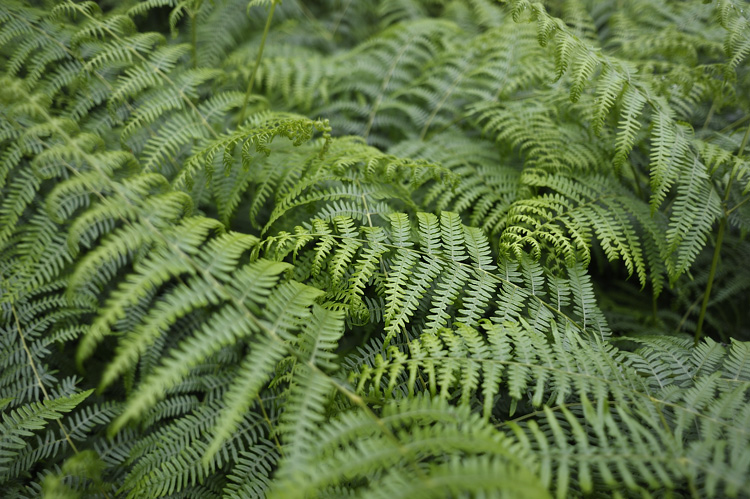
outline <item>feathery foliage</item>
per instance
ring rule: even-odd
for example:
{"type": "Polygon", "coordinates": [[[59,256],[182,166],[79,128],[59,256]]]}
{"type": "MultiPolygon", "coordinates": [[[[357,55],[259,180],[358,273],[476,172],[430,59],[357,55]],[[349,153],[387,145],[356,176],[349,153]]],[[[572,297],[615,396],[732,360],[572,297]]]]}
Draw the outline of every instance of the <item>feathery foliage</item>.
{"type": "Polygon", "coordinates": [[[377,2],[276,0],[7,1],[0,7],[0,484],[7,497],[711,497],[747,497],[750,489],[750,273],[746,270],[750,249],[750,7],[740,0],[682,1],[381,0],[377,2]]]}

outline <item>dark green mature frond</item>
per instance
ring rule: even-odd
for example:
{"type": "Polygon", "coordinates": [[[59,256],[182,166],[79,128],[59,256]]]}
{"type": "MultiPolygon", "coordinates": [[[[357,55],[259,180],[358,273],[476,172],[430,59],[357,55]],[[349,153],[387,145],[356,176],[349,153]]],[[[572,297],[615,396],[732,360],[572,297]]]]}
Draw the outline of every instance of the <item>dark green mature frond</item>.
{"type": "Polygon", "coordinates": [[[390,150],[395,154],[410,157],[419,157],[441,165],[451,170],[461,180],[451,183],[437,183],[429,188],[422,202],[438,211],[453,211],[463,215],[467,215],[470,225],[480,227],[487,233],[497,234],[502,228],[501,223],[513,202],[520,196],[521,178],[519,168],[509,162],[505,165],[499,152],[490,142],[468,137],[461,134],[445,132],[434,136],[429,141],[404,141],[390,150]]]}
{"type": "Polygon", "coordinates": [[[61,286],[59,282],[41,289],[38,296],[25,297],[17,303],[3,302],[2,327],[0,331],[0,342],[3,362],[0,380],[0,408],[2,416],[0,423],[0,477],[9,496],[30,494],[25,484],[39,487],[45,475],[34,470],[42,463],[52,467],[63,461],[68,453],[75,449],[75,442],[79,443],[87,440],[103,425],[108,424],[116,412],[114,404],[84,404],[91,392],[77,389],[78,380],[74,376],[58,379],[56,368],[65,367],[66,361],[52,355],[50,351],[76,338],[82,332],[73,320],[86,310],[67,305],[60,292],[61,286]]]}
{"type": "Polygon", "coordinates": [[[571,266],[581,260],[587,266],[590,258],[589,249],[595,236],[609,261],[622,260],[629,274],[636,274],[643,287],[647,282],[647,263],[652,265],[651,278],[660,283],[665,266],[661,261],[649,258],[648,252],[652,247],[664,253],[666,245],[659,222],[650,217],[644,203],[606,177],[590,176],[581,182],[563,175],[552,175],[527,171],[521,179],[524,184],[542,190],[545,194],[526,200],[519,200],[512,205],[504,221],[505,229],[502,233],[501,245],[513,254],[519,255],[527,248],[538,259],[545,249],[571,266]],[[639,231],[636,224],[643,224],[639,231]]]}
{"type": "Polygon", "coordinates": [[[218,469],[222,469],[241,450],[261,437],[261,421],[248,418],[238,425],[238,429],[222,446],[218,453],[209,460],[203,462],[202,457],[206,451],[209,433],[214,426],[218,410],[216,402],[203,406],[185,416],[166,424],[149,435],[131,449],[128,461],[132,465],[118,493],[125,497],[136,497],[143,496],[156,498],[172,495],[179,490],[199,495],[213,489],[214,495],[218,495],[225,484],[223,480],[213,484],[211,478],[218,469]],[[165,444],[165,437],[170,440],[165,444]]]}
{"type": "Polygon", "coordinates": [[[0,477],[4,481],[18,477],[19,473],[11,473],[14,468],[26,469],[24,460],[19,466],[18,458],[20,452],[26,445],[24,437],[32,436],[34,430],[41,430],[47,425],[48,421],[61,419],[62,415],[71,411],[92,393],[88,391],[65,397],[61,397],[31,404],[26,404],[15,410],[3,414],[2,425],[2,438],[0,438],[0,477]]]}

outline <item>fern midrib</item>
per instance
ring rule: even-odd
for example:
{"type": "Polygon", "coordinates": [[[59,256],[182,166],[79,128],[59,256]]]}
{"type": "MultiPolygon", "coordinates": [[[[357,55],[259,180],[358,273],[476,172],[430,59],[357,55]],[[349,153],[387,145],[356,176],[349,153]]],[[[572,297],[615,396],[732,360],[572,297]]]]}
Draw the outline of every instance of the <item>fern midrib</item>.
{"type": "MultiPolygon", "coordinates": [[[[29,364],[32,369],[35,378],[42,392],[44,401],[52,400],[41,378],[34,359],[26,341],[14,303],[11,300],[10,305],[12,314],[16,324],[16,329],[24,351],[28,359],[29,364]]],[[[77,456],[80,452],[78,448],[73,441],[69,433],[63,424],[61,418],[56,418],[56,422],[64,438],[57,441],[60,442],[66,442],[77,456]]],[[[109,495],[99,483],[98,488],[105,498],[109,499],[109,495]]]]}

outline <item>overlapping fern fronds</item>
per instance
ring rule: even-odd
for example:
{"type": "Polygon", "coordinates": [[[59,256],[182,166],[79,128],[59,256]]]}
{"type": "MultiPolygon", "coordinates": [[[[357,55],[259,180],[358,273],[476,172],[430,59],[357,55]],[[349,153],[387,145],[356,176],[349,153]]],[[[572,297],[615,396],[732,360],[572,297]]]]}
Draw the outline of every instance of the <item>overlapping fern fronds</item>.
{"type": "Polygon", "coordinates": [[[379,2],[194,0],[8,2],[0,4],[0,484],[9,496],[172,497],[444,497],[653,496],[745,497],[750,486],[750,359],[746,268],[749,221],[750,10],[736,0],[665,2],[384,0],[379,2]]]}

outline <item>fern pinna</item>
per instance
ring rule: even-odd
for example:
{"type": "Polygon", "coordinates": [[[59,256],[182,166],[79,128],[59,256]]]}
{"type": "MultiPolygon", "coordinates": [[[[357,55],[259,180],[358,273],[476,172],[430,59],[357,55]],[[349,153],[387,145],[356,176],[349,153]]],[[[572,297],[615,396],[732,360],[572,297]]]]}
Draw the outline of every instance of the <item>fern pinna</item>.
{"type": "Polygon", "coordinates": [[[274,0],[8,1],[0,7],[0,484],[7,497],[748,497],[750,468],[750,334],[748,320],[750,197],[750,65],[750,9],[741,0],[687,1],[383,0],[376,2],[274,0]]]}

